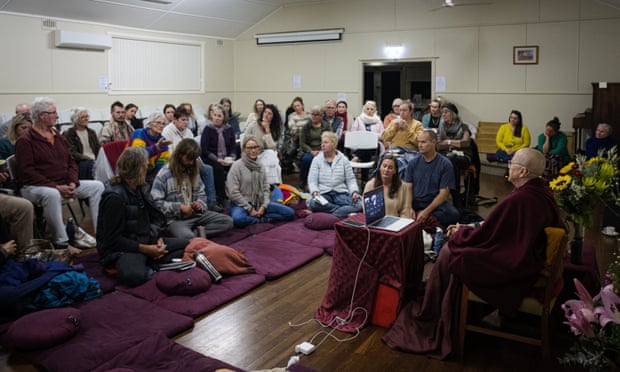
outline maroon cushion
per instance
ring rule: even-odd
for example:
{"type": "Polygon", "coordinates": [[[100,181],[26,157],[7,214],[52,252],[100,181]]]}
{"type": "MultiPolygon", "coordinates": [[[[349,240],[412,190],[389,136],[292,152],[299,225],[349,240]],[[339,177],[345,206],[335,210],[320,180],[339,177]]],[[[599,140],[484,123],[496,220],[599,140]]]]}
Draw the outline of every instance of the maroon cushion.
{"type": "Polygon", "coordinates": [[[340,218],[333,215],[329,213],[316,212],[309,215],[305,217],[304,222],[304,227],[314,230],[318,230],[333,229],[334,224],[341,220],[340,218]]]}
{"type": "Polygon", "coordinates": [[[70,307],[37,311],[23,316],[12,323],[8,330],[5,340],[8,345],[20,350],[35,350],[48,348],[61,343],[71,338],[79,331],[80,327],[79,321],[80,317],[80,310],[70,307]]]}
{"type": "Polygon", "coordinates": [[[159,271],[152,277],[156,282],[158,288],[163,292],[169,295],[191,295],[207,291],[213,282],[209,273],[197,267],[195,267],[190,269],[182,271],[170,270],[159,271]]]}

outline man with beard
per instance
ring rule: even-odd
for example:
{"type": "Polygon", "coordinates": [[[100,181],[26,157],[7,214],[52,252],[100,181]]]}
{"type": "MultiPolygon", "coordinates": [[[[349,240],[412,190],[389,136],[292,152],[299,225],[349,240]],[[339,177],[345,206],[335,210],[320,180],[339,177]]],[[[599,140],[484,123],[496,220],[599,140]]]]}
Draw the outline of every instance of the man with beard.
{"type": "Polygon", "coordinates": [[[192,139],[184,139],[176,146],[169,163],[163,167],[157,175],[153,183],[151,194],[158,209],[162,211],[168,220],[168,233],[172,236],[186,239],[190,239],[198,235],[195,231],[202,225],[207,236],[213,236],[229,230],[234,226],[232,218],[224,214],[208,210],[206,196],[203,183],[199,175],[199,166],[198,161],[201,151],[197,143],[192,139]]]}

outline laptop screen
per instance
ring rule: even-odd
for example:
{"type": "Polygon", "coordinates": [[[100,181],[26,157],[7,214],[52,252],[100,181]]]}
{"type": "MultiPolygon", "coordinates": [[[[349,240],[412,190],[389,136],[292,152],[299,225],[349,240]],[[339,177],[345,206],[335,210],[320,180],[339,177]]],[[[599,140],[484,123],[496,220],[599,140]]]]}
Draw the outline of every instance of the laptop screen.
{"type": "Polygon", "coordinates": [[[370,225],[385,216],[385,205],[383,187],[381,186],[377,188],[367,192],[363,196],[365,217],[366,219],[366,224],[370,225]]]}

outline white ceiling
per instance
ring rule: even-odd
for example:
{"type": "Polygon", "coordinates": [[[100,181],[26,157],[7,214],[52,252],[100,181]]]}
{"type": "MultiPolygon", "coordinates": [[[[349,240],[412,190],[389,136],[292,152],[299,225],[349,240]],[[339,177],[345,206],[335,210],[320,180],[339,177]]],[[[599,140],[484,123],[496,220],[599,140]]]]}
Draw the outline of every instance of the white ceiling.
{"type": "Polygon", "coordinates": [[[35,15],[53,19],[58,18],[133,27],[152,30],[202,35],[223,38],[236,38],[243,32],[280,8],[285,6],[325,2],[321,0],[165,0],[171,4],[160,4],[161,0],[0,0],[0,11],[35,15]]]}

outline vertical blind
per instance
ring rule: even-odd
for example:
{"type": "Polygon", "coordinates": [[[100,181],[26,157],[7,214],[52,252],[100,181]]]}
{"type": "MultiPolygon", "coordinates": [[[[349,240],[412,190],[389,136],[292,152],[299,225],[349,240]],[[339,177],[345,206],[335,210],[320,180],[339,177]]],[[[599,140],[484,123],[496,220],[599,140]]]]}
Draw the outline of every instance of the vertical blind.
{"type": "Polygon", "coordinates": [[[203,92],[203,45],[199,44],[165,41],[132,39],[124,37],[113,37],[113,45],[110,51],[110,92],[138,92],[142,93],[177,92],[203,92]]]}

